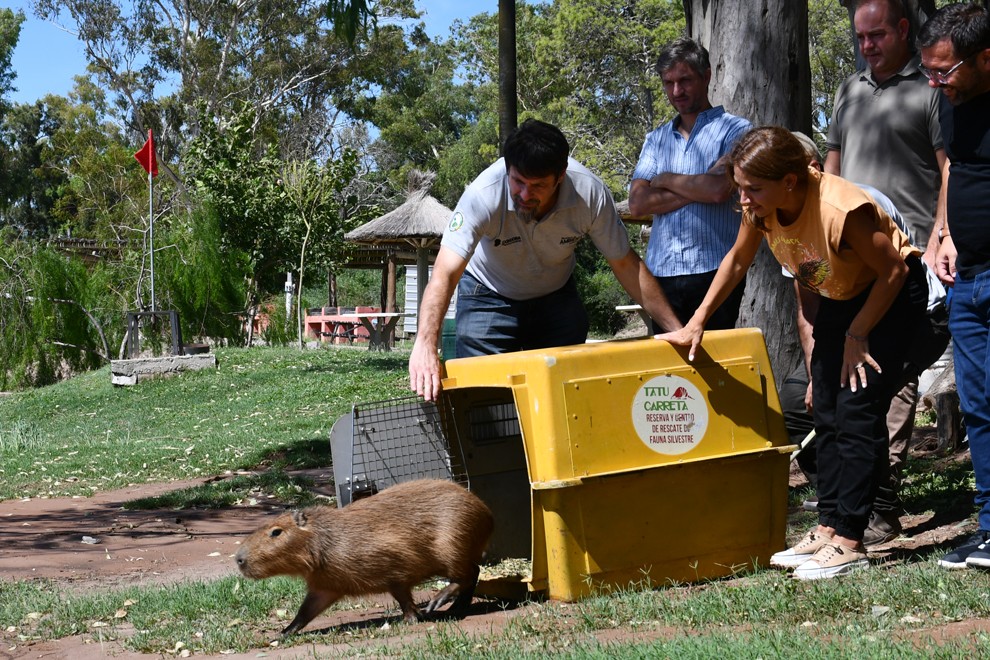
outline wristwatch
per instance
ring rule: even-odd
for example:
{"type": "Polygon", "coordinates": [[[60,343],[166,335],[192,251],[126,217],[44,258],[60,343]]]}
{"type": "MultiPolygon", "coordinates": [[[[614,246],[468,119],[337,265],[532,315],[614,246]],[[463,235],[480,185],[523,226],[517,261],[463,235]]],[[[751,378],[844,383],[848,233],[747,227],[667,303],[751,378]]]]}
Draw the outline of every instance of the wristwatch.
{"type": "Polygon", "coordinates": [[[946,237],[950,236],[950,232],[947,231],[944,225],[939,228],[938,233],[938,242],[941,244],[946,237]]]}

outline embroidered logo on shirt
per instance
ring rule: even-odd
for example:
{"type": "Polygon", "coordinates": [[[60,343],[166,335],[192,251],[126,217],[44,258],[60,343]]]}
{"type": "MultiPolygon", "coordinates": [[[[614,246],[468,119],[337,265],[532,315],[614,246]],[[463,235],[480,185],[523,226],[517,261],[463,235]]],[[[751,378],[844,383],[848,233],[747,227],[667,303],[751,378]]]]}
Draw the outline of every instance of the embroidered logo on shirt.
{"type": "Polygon", "coordinates": [[[583,237],[579,236],[566,236],[561,238],[559,244],[562,245],[566,245],[577,242],[583,237]]]}
{"type": "Polygon", "coordinates": [[[517,235],[518,236],[511,237],[504,240],[497,239],[493,242],[496,247],[505,246],[509,246],[521,242],[521,236],[517,235]]]}
{"type": "Polygon", "coordinates": [[[449,226],[449,230],[453,232],[458,230],[462,227],[464,223],[464,219],[463,215],[459,212],[455,212],[450,221],[449,226]]]}

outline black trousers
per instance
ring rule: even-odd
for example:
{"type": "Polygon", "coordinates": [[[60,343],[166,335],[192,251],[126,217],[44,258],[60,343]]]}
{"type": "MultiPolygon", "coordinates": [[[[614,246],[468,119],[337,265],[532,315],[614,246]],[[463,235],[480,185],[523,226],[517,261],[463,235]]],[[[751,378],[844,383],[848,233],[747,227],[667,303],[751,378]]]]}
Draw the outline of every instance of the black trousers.
{"type": "MultiPolygon", "coordinates": [[[[656,278],[677,317],[683,324],[688,322],[703,301],[718,271],[711,271],[706,273],[656,278]]],[[[745,276],[723,303],[715,311],[705,325],[705,330],[731,329],[735,328],[746,284],[745,276]]],[[[653,320],[650,331],[654,334],[670,331],[653,320]]]]}
{"type": "Polygon", "coordinates": [[[909,268],[908,278],[891,307],[869,335],[869,353],[880,366],[881,373],[867,367],[867,387],[857,387],[855,392],[840,383],[846,330],[865,302],[870,292],[869,288],[854,299],[845,301],[822,299],[816,319],[814,332],[815,346],[811,360],[818,467],[819,524],[835,528],[837,534],[850,539],[861,539],[868,523],[873,501],[880,481],[885,476],[888,459],[888,437],[885,417],[891,399],[901,385],[905,359],[914,338],[912,332],[905,330],[916,328],[926,311],[927,287],[920,259],[912,257],[907,260],[909,268]]]}

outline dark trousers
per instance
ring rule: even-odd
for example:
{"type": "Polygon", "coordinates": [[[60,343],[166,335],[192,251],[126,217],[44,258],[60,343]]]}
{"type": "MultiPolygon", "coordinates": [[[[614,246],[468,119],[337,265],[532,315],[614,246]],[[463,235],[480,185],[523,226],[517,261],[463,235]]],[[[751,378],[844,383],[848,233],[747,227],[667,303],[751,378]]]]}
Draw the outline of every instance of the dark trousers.
{"type": "MultiPolygon", "coordinates": [[[[701,304],[711,285],[717,271],[711,271],[706,273],[656,278],[681,323],[687,323],[701,304]]],[[[705,330],[731,329],[735,327],[745,288],[745,277],[709,319],[705,326],[705,330]]],[[[655,334],[669,331],[653,321],[651,325],[651,332],[655,334]]]]}
{"type": "Polygon", "coordinates": [[[493,291],[465,271],[458,285],[455,353],[458,358],[585,343],[589,328],[589,320],[572,276],[563,287],[547,295],[524,301],[509,299],[493,291]]]}
{"type": "Polygon", "coordinates": [[[914,333],[903,330],[917,327],[924,315],[927,295],[927,288],[920,260],[914,257],[907,259],[909,267],[908,278],[891,307],[869,335],[869,353],[881,367],[881,373],[867,367],[867,387],[858,386],[854,393],[848,385],[839,386],[846,331],[868,296],[870,288],[852,300],[842,301],[822,299],[816,319],[814,332],[815,346],[811,360],[817,453],[820,524],[835,528],[837,534],[850,539],[861,539],[867,525],[878,486],[886,473],[888,446],[886,416],[891,398],[901,385],[905,359],[911,347],[914,333]]]}

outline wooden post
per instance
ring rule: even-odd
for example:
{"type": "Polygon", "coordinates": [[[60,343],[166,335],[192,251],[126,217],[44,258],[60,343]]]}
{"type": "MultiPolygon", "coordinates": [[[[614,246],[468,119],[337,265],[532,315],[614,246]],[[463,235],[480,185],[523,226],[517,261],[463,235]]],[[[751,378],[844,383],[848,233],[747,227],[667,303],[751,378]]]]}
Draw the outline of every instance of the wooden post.
{"type": "Polygon", "coordinates": [[[961,445],[963,434],[963,420],[959,405],[959,399],[956,387],[953,358],[951,355],[945,367],[932,383],[923,396],[923,402],[936,412],[936,426],[938,441],[937,451],[941,453],[952,453],[958,450],[961,445]]]}
{"type": "MultiPolygon", "coordinates": [[[[389,249],[387,254],[386,263],[386,301],[384,311],[389,312],[398,312],[396,295],[397,284],[397,257],[394,249],[389,249]]],[[[394,345],[396,331],[392,326],[386,339],[389,345],[394,345]]]]}

